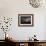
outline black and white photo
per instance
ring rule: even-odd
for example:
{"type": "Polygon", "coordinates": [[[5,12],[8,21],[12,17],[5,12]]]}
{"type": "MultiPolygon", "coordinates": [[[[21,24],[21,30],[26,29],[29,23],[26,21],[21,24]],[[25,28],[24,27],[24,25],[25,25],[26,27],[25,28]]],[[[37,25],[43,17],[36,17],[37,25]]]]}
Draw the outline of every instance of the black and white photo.
{"type": "Polygon", "coordinates": [[[33,17],[34,19],[33,14],[18,14],[18,25],[21,26],[33,26],[33,17]]]}

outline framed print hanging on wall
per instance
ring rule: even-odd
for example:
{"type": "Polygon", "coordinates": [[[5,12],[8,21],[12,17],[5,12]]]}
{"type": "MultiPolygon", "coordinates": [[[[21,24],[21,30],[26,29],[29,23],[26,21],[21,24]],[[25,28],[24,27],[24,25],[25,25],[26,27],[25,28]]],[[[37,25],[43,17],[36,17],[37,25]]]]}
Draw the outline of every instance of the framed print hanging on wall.
{"type": "Polygon", "coordinates": [[[34,24],[34,15],[32,14],[18,14],[18,26],[24,26],[28,27],[29,26],[33,26],[34,24]]]}

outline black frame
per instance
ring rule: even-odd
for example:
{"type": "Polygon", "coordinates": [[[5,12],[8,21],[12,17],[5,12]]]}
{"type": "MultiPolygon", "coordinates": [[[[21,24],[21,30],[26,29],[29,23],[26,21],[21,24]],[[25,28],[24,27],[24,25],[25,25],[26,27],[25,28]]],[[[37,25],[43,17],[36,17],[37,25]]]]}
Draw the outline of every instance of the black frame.
{"type": "Polygon", "coordinates": [[[18,26],[25,26],[26,27],[35,25],[34,24],[34,15],[32,14],[18,14],[18,26]]]}

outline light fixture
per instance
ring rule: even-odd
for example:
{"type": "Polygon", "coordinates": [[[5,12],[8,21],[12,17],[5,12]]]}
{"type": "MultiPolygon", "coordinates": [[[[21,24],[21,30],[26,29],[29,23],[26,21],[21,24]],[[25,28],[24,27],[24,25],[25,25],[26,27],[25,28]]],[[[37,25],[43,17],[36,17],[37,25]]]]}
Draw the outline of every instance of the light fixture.
{"type": "Polygon", "coordinates": [[[41,6],[42,6],[43,3],[46,3],[42,0],[29,0],[30,5],[32,5],[32,7],[37,8],[41,6]]]}

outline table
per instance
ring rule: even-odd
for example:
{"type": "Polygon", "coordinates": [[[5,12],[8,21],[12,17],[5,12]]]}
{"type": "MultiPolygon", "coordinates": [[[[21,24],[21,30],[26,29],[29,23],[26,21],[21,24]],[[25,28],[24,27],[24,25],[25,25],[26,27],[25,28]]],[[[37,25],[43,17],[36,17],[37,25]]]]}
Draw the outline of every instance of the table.
{"type": "Polygon", "coordinates": [[[6,43],[17,45],[15,46],[46,46],[46,40],[43,40],[35,41],[23,40],[10,40],[6,43]]]}

